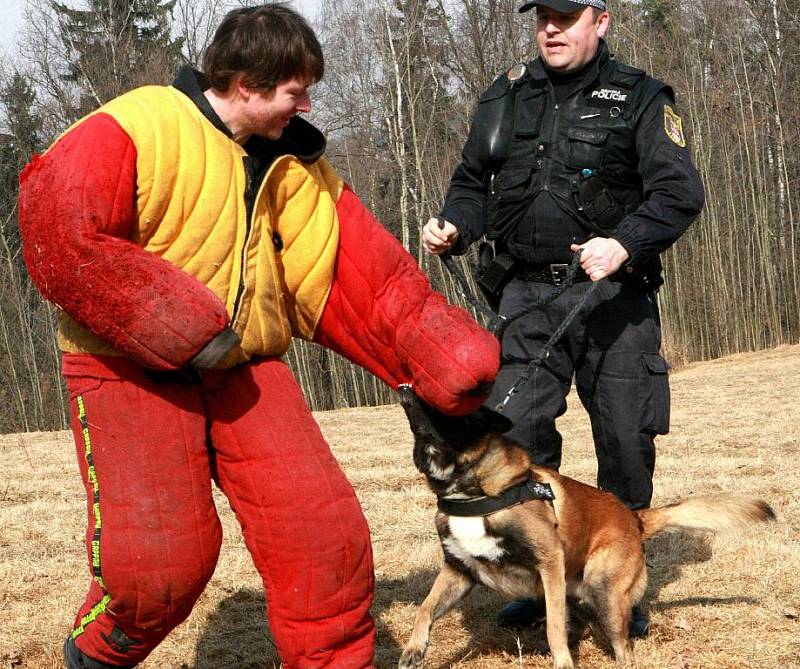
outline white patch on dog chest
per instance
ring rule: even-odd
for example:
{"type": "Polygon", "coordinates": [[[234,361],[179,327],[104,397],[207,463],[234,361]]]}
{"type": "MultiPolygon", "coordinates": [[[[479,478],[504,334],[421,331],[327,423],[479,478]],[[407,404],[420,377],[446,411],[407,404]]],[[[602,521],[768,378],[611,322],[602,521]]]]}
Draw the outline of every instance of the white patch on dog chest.
{"type": "Polygon", "coordinates": [[[451,516],[448,520],[448,524],[451,535],[443,540],[443,544],[452,555],[468,565],[475,558],[487,559],[493,561],[498,561],[505,555],[505,551],[500,545],[501,539],[487,534],[485,530],[484,519],[480,517],[455,517],[451,516]]]}

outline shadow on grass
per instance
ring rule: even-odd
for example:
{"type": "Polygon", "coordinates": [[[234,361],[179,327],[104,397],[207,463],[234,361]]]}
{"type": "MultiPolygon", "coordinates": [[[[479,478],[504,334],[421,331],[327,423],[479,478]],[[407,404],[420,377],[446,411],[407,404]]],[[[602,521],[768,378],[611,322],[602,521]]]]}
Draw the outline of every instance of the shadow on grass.
{"type": "MultiPolygon", "coordinates": [[[[220,601],[216,609],[207,619],[205,628],[196,646],[194,665],[184,669],[279,669],[281,661],[266,620],[266,603],[263,591],[251,589],[244,589],[233,592],[220,601]]],[[[396,666],[400,651],[386,627],[381,621],[383,607],[391,605],[393,599],[385,590],[382,584],[378,582],[372,612],[376,624],[379,646],[382,655],[393,657],[396,666]]],[[[423,592],[425,586],[421,578],[418,592],[423,592]]],[[[390,666],[378,661],[377,667],[390,666]]],[[[431,571],[429,584],[435,576],[431,571]]]]}
{"type": "MultiPolygon", "coordinates": [[[[713,556],[708,539],[699,535],[678,532],[653,538],[647,545],[648,586],[642,601],[643,607],[657,611],[665,611],[676,608],[720,604],[755,603],[754,599],[742,596],[720,597],[694,597],[673,601],[658,602],[659,594],[664,587],[680,579],[683,567],[708,561],[713,556]]],[[[478,584],[447,616],[460,615],[460,626],[471,636],[467,644],[471,656],[501,651],[514,657],[521,645],[523,655],[547,655],[549,651],[544,625],[540,624],[526,629],[509,630],[496,626],[497,613],[505,602],[497,595],[478,584]]],[[[405,580],[379,581],[378,588],[383,590],[384,607],[388,607],[392,601],[410,602],[417,608],[428,593],[436,575],[432,569],[411,573],[405,580]]],[[[454,652],[436,663],[425,662],[432,669],[447,669],[463,659],[463,655],[454,652]]],[[[592,641],[611,657],[611,650],[605,639],[592,636],[592,641]]],[[[581,637],[571,634],[570,643],[575,659],[580,660],[577,644],[581,637]]],[[[395,666],[405,639],[400,639],[397,654],[389,658],[389,662],[377,666],[395,666]]],[[[436,624],[434,624],[431,647],[436,645],[436,624]]],[[[444,619],[437,624],[444,624],[444,619]]]]}
{"type": "Polygon", "coordinates": [[[197,643],[193,669],[218,669],[222,667],[229,667],[233,669],[263,669],[267,667],[279,667],[280,661],[268,628],[265,615],[265,601],[263,592],[251,589],[244,589],[236,591],[220,601],[216,609],[208,618],[205,629],[197,643]]]}
{"type": "MultiPolygon", "coordinates": [[[[500,596],[482,585],[477,585],[453,609],[433,625],[430,648],[425,663],[426,669],[449,669],[469,657],[474,658],[486,654],[503,652],[512,656],[518,654],[518,639],[524,655],[548,653],[544,630],[537,628],[521,631],[514,631],[498,627],[496,623],[497,613],[505,602],[500,596]],[[468,639],[459,641],[459,649],[446,653],[447,647],[452,645],[452,640],[443,629],[455,623],[468,635],[468,639]]],[[[411,604],[414,608],[402,626],[405,630],[404,634],[394,641],[394,646],[390,652],[383,650],[376,657],[376,666],[381,669],[396,667],[403,647],[410,635],[416,610],[430,591],[439,570],[427,569],[412,572],[406,578],[378,580],[376,602],[380,600],[379,609],[387,610],[393,603],[411,604]]]]}
{"type": "MultiPolygon", "coordinates": [[[[194,669],[279,669],[280,659],[266,622],[264,594],[260,591],[244,589],[232,593],[221,601],[206,623],[206,628],[197,644],[194,669]]],[[[471,656],[501,651],[516,656],[519,643],[524,655],[548,653],[545,631],[542,625],[522,630],[508,630],[496,626],[496,616],[504,601],[497,595],[479,584],[448,616],[460,616],[460,625],[470,638],[467,644],[471,656]]],[[[708,561],[712,554],[708,541],[702,537],[689,534],[675,533],[654,538],[647,544],[648,587],[643,601],[646,607],[659,611],[682,607],[735,603],[755,603],[751,597],[706,598],[698,596],[670,602],[656,602],[662,589],[680,578],[683,566],[708,561]]],[[[382,668],[396,666],[406,638],[397,638],[384,620],[384,614],[396,603],[412,604],[415,611],[428,594],[436,575],[436,570],[423,569],[398,579],[382,578],[377,579],[372,613],[376,623],[378,637],[375,666],[382,668]]],[[[465,658],[462,653],[456,651],[437,663],[425,663],[433,669],[445,669],[465,658]]],[[[413,616],[404,628],[410,632],[413,616]]],[[[597,645],[605,648],[605,642],[596,638],[597,645]]],[[[437,645],[435,624],[432,645],[437,645]]]]}
{"type": "Polygon", "coordinates": [[[678,608],[719,604],[733,604],[737,603],[754,604],[759,601],[751,597],[741,596],[717,597],[704,597],[700,594],[679,600],[658,602],[660,591],[669,584],[678,580],[681,575],[681,568],[685,565],[701,563],[711,559],[712,553],[708,537],[690,533],[674,532],[655,537],[646,544],[646,557],[648,568],[648,586],[642,603],[654,602],[648,607],[655,611],[665,611],[678,608]]]}

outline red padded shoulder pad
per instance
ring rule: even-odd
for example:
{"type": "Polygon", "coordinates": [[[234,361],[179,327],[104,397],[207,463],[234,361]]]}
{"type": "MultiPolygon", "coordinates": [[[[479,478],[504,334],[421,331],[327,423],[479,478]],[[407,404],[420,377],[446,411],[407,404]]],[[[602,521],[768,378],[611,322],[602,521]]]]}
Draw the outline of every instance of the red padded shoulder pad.
{"type": "Polygon", "coordinates": [[[127,240],[135,220],[136,174],[136,148],[117,122],[106,114],[97,114],[84,121],[61,138],[45,155],[35,157],[20,176],[19,215],[24,257],[33,281],[42,293],[88,330],[147,367],[173,370],[182,366],[228,324],[226,307],[208,288],[178,268],[127,240]]]}

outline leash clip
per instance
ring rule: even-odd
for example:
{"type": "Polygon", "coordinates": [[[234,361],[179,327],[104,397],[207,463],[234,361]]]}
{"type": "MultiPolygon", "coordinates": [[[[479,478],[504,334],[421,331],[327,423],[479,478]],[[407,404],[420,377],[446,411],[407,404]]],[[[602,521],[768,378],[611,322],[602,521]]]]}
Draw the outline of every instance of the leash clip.
{"type": "Polygon", "coordinates": [[[503,401],[495,406],[495,411],[498,413],[503,414],[505,410],[507,404],[510,400],[512,396],[516,394],[520,385],[527,381],[527,376],[523,374],[517,380],[511,387],[507,393],[503,401]]]}

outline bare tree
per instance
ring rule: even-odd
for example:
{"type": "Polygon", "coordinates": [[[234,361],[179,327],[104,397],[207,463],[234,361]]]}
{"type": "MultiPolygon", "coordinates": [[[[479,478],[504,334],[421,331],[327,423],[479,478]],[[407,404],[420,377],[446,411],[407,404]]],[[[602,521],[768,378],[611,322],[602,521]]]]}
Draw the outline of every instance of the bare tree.
{"type": "MultiPolygon", "coordinates": [[[[706,188],[707,204],[702,216],[664,257],[666,284],[660,293],[668,357],[679,360],[702,359],[800,340],[800,201],[800,155],[793,149],[800,141],[800,90],[795,77],[800,68],[800,2],[794,0],[622,0],[614,3],[610,48],[618,57],[671,84],[706,188]]],[[[458,304],[464,301],[441,266],[420,251],[419,226],[439,210],[481,92],[512,64],[535,57],[533,16],[517,13],[518,0],[324,0],[317,25],[326,56],[326,78],[314,89],[315,109],[311,119],[328,134],[328,157],[381,221],[418,258],[436,286],[458,304]]],[[[182,60],[197,65],[221,15],[234,6],[258,4],[255,0],[173,0],[169,2],[85,2],[83,8],[99,13],[90,39],[70,37],[64,18],[48,0],[29,0],[15,60],[3,64],[3,87],[17,74],[37,97],[30,105],[41,125],[35,130],[44,146],[82,112],[131,85],[170,81],[176,60],[138,50],[123,26],[151,25],[135,12],[161,10],[161,38],[183,47],[182,60]],[[126,64],[135,53],[145,54],[130,71],[137,76],[126,79],[126,64]],[[81,45],[114,42],[94,51],[81,45]]],[[[31,143],[19,122],[13,130],[10,120],[22,116],[1,107],[0,148],[6,170],[0,188],[0,399],[12,409],[0,418],[0,429],[31,429],[61,421],[52,410],[60,391],[50,312],[32,290],[20,260],[15,206],[17,161],[31,143]]],[[[390,401],[390,392],[371,375],[321,348],[298,341],[287,356],[315,409],[390,401]]],[[[469,274],[469,256],[460,265],[469,274]]]]}

